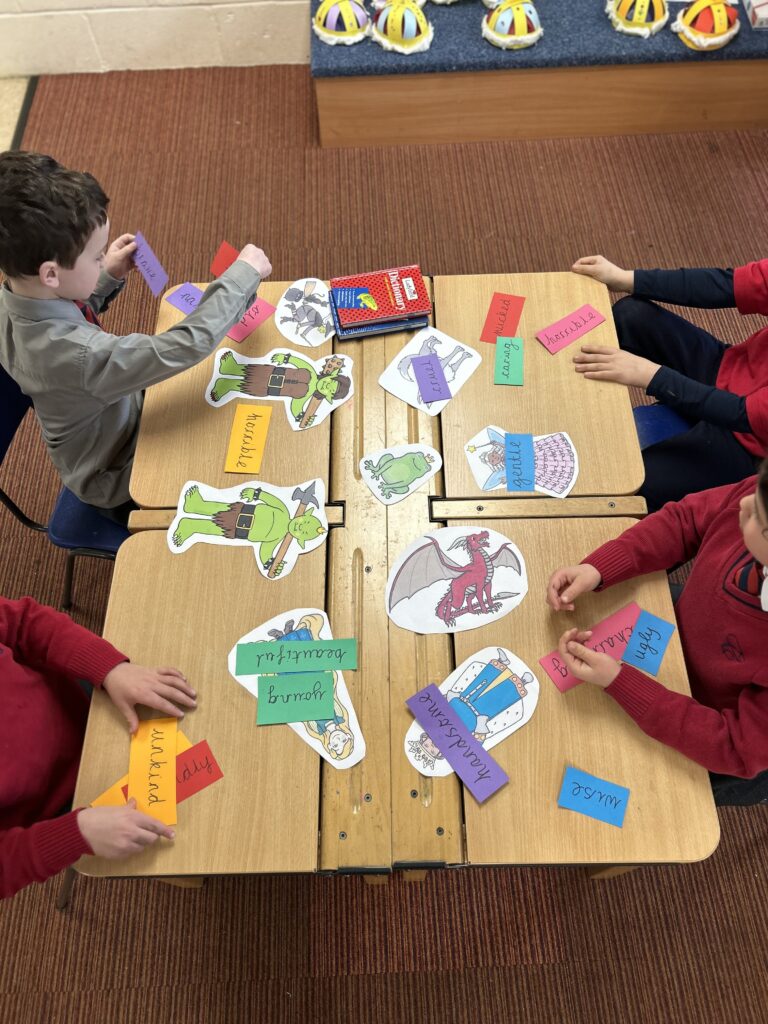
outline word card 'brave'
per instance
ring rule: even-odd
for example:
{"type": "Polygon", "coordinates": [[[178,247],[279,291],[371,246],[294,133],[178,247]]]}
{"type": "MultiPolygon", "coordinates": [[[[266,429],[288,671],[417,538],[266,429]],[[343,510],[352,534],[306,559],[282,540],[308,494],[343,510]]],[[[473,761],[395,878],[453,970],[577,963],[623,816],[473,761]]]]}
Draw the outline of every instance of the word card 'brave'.
{"type": "Polygon", "coordinates": [[[148,285],[156,298],[162,292],[168,281],[168,275],[141,232],[137,232],[135,238],[137,247],[133,255],[134,263],[148,285]]]}
{"type": "Polygon", "coordinates": [[[131,738],[128,779],[128,797],[136,800],[137,809],[154,817],[167,825],[176,824],[176,778],[177,718],[163,718],[140,722],[136,732],[131,738]]]}

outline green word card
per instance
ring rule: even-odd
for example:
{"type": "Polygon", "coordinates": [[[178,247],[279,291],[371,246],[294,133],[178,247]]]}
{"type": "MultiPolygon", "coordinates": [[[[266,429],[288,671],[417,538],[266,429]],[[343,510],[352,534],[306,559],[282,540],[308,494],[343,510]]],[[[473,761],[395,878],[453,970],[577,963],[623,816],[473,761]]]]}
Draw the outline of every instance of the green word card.
{"type": "Polygon", "coordinates": [[[293,673],[284,675],[258,676],[258,691],[257,725],[264,725],[322,720],[334,718],[334,676],[332,671],[321,671],[314,673],[293,673]]]}
{"type": "Polygon", "coordinates": [[[315,641],[266,641],[241,644],[237,645],[235,673],[245,675],[265,673],[296,673],[319,670],[353,670],[357,668],[357,641],[353,638],[315,641]]]}
{"type": "Polygon", "coordinates": [[[523,339],[516,337],[510,338],[498,337],[496,341],[495,356],[494,384],[523,386],[523,339]]]}

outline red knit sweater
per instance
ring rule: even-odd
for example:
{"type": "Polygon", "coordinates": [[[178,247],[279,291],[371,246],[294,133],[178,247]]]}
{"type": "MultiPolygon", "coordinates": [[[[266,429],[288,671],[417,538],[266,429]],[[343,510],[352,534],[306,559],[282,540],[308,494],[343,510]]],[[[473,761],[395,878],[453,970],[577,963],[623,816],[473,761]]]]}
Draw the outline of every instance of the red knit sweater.
{"type": "Polygon", "coordinates": [[[113,647],[60,613],[26,598],[15,602],[0,598],[0,811],[0,897],[10,896],[33,881],[44,881],[92,850],[79,831],[75,811],[54,818],[73,796],[89,701],[76,680],[82,679],[98,687],[113,667],[127,659],[113,647]]]}
{"type": "MultiPolygon", "coordinates": [[[[768,452],[768,327],[763,327],[743,343],[728,347],[721,362],[716,382],[718,387],[747,398],[746,407],[752,434],[736,433],[736,437],[745,448],[754,455],[761,456],[768,452]]],[[[734,269],[734,294],[738,310],[744,314],[754,313],[768,315],[768,258],[734,269]]]]}
{"type": "Polygon", "coordinates": [[[759,584],[763,580],[752,556],[745,550],[738,522],[739,499],[755,491],[756,477],[738,483],[690,495],[678,503],[670,503],[583,559],[600,571],[603,588],[651,571],[670,568],[695,556],[693,569],[675,609],[693,697],[673,692],[632,666],[623,665],[615,681],[606,690],[648,735],[679,751],[713,772],[748,778],[768,768],[768,614],[760,608],[759,584]]]}

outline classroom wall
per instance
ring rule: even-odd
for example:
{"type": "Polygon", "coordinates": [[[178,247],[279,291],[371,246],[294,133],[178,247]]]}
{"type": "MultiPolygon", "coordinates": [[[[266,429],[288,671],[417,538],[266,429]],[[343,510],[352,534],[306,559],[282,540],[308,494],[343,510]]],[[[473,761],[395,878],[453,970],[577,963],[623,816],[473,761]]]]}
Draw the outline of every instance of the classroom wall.
{"type": "Polygon", "coordinates": [[[131,69],[309,63],[309,0],[189,0],[180,4],[179,0],[0,0],[0,76],[72,73],[131,69]]]}

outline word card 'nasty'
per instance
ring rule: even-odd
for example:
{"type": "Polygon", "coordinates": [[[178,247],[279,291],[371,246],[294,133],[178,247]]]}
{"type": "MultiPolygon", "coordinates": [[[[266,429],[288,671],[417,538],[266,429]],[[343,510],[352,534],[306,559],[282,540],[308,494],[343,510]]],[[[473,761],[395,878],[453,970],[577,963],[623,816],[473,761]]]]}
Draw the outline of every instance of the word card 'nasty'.
{"type": "Polygon", "coordinates": [[[605,318],[590,304],[586,304],[572,313],[551,325],[542,329],[536,333],[536,337],[547,350],[552,354],[556,353],[599,325],[605,322],[605,318]]]}
{"type": "Polygon", "coordinates": [[[155,297],[159,296],[169,280],[168,275],[153,251],[149,244],[141,233],[137,232],[135,238],[137,247],[133,255],[133,261],[155,297]]]}
{"type": "Polygon", "coordinates": [[[480,341],[491,344],[495,344],[498,337],[511,337],[516,335],[520,318],[525,301],[524,297],[494,292],[490,306],[480,337],[480,341]]]}
{"type": "Polygon", "coordinates": [[[136,732],[131,738],[128,779],[128,797],[136,800],[138,810],[151,815],[167,825],[176,825],[176,782],[177,718],[163,718],[140,722],[136,732]]]}
{"type": "Polygon", "coordinates": [[[558,806],[568,809],[618,827],[622,828],[630,793],[628,788],[601,779],[569,766],[565,772],[561,789],[558,799],[558,806]]]}

